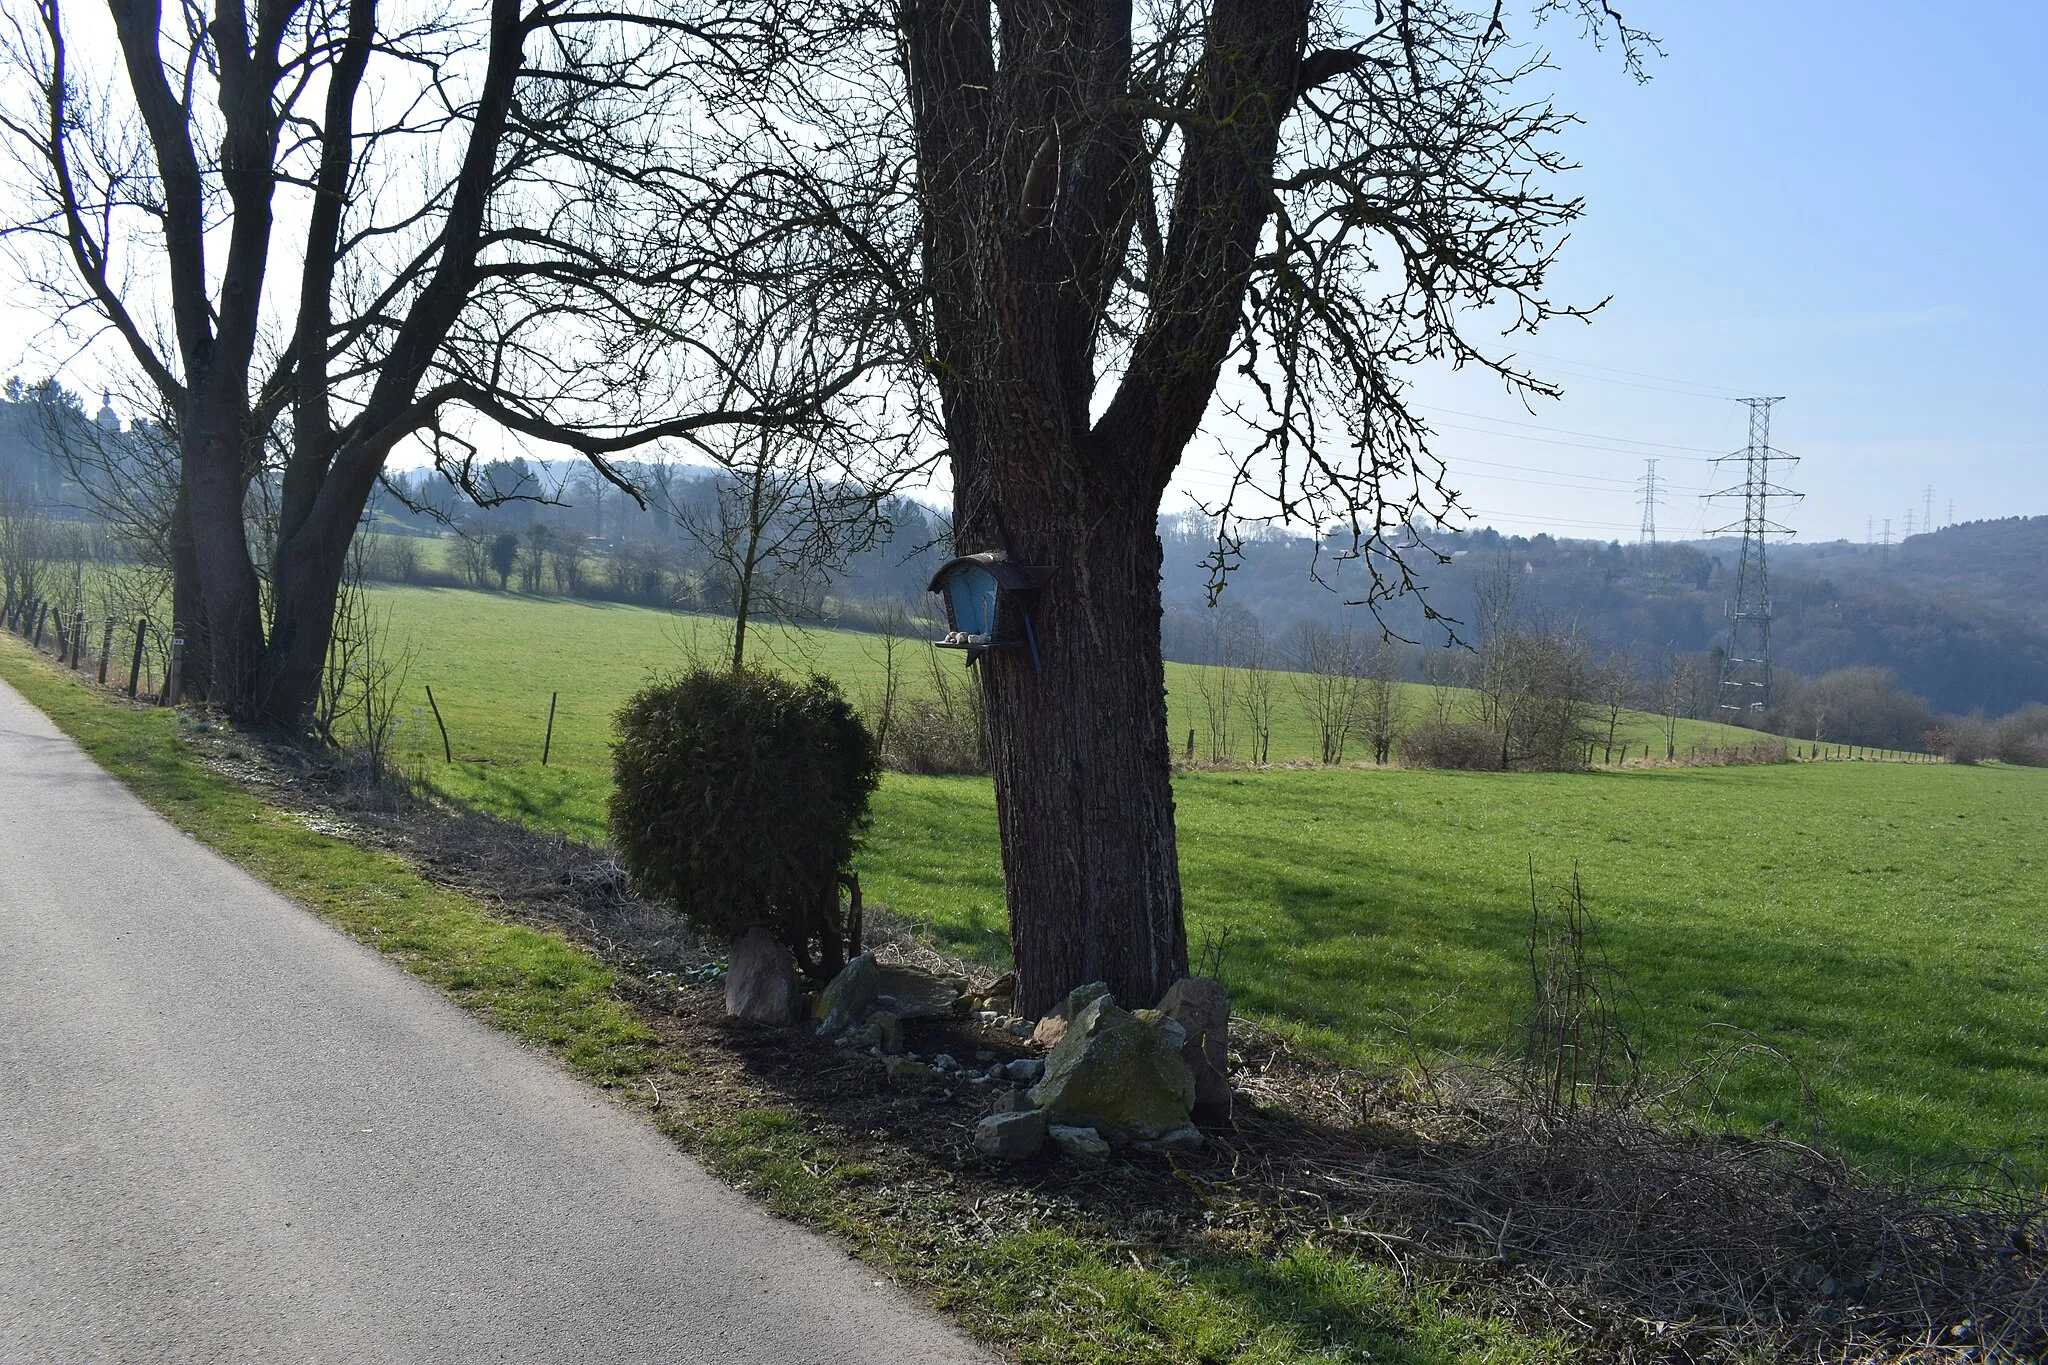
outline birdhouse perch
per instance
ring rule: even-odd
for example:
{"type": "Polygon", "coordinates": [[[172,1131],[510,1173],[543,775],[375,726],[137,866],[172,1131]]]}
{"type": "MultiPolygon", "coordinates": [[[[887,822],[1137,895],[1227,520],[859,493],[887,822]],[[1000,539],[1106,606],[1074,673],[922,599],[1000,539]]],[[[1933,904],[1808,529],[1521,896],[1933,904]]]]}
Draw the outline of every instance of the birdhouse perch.
{"type": "Polygon", "coordinates": [[[1014,564],[1006,552],[992,551],[954,559],[937,571],[927,590],[943,595],[950,630],[944,639],[935,642],[939,647],[963,649],[970,665],[991,649],[1022,647],[1029,649],[1034,669],[1041,667],[1029,610],[1034,595],[1050,579],[1052,567],[1014,564]]]}

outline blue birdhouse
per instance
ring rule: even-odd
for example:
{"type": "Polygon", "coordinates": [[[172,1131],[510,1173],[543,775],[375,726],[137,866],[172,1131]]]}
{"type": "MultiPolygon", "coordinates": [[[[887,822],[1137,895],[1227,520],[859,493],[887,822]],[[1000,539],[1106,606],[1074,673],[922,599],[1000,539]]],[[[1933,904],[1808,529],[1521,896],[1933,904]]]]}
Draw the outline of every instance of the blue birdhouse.
{"type": "Polygon", "coordinates": [[[940,647],[965,650],[970,665],[991,649],[1021,647],[1029,649],[1034,669],[1040,664],[1030,613],[1031,599],[1052,575],[1051,567],[1014,564],[1006,552],[996,551],[956,558],[939,569],[927,590],[941,594],[946,607],[949,630],[945,638],[935,642],[940,647]]]}

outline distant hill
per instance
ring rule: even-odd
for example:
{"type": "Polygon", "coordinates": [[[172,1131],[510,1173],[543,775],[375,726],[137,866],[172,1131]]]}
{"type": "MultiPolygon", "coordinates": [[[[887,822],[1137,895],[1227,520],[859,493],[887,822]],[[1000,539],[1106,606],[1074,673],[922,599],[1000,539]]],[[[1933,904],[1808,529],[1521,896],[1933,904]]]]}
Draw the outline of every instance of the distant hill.
{"type": "MultiPolygon", "coordinates": [[[[1910,538],[1887,551],[1847,542],[1772,546],[1776,658],[1782,668],[1813,677],[1843,667],[1883,667],[1942,712],[2004,714],[2028,702],[2048,702],[2048,515],[1966,523],[1910,538]]],[[[1419,552],[1406,556],[1418,590],[1384,604],[1381,619],[1407,639],[1440,645],[1444,631],[1427,618],[1424,607],[1444,615],[1469,640],[1478,574],[1504,557],[1516,571],[1525,609],[1578,629],[1601,650],[1628,648],[1646,665],[1661,652],[1706,653],[1721,644],[1739,546],[1732,540],[1647,547],[1481,531],[1430,536],[1448,563],[1419,552]]],[[[1169,659],[1210,661],[1226,636],[1257,633],[1273,663],[1286,667],[1300,622],[1373,624],[1362,608],[1345,604],[1367,596],[1370,581],[1361,564],[1303,537],[1273,536],[1248,541],[1215,611],[1207,609],[1205,559],[1214,545],[1201,522],[1170,516],[1161,520],[1165,606],[1162,636],[1169,659]]],[[[521,530],[535,520],[583,538],[593,556],[646,560],[658,582],[701,581],[706,567],[679,533],[672,505],[715,497],[716,477],[705,470],[654,464],[623,464],[624,474],[652,494],[645,509],[576,462],[551,465],[512,459],[478,471],[487,487],[545,497],[479,513],[432,472],[393,471],[392,486],[414,502],[474,528],[521,530]]],[[[84,401],[52,384],[25,386],[15,381],[0,400],[0,481],[27,490],[63,515],[80,515],[81,502],[49,452],[51,421],[96,434],[123,428],[111,410],[88,415],[84,401]]],[[[949,522],[942,512],[905,498],[888,502],[889,530],[854,559],[830,591],[842,603],[924,600],[923,585],[944,554],[949,522]]],[[[373,504],[384,526],[436,533],[444,524],[382,490],[373,504]]]]}
{"type": "MultiPolygon", "coordinates": [[[[1782,669],[1811,676],[1849,667],[1883,667],[1941,711],[2004,714],[2030,701],[2048,701],[2048,516],[1973,523],[1915,537],[1889,552],[1847,543],[1772,547],[1775,660],[1782,669]]],[[[1600,649],[1628,648],[1645,661],[1660,651],[1702,652],[1726,643],[1725,617],[1739,551],[1737,542],[1638,546],[1538,537],[1508,537],[1486,530],[1438,539],[1451,563],[1416,565],[1421,598],[1397,599],[1382,610],[1387,624],[1411,640],[1441,640],[1423,616],[1422,601],[1470,631],[1479,569],[1504,555],[1517,571],[1525,607],[1557,623],[1572,623],[1600,649]]],[[[1193,659],[1213,650],[1225,619],[1256,621],[1264,635],[1283,641],[1300,620],[1371,622],[1361,609],[1344,603],[1364,595],[1367,579],[1358,563],[1340,564],[1326,545],[1321,560],[1329,588],[1308,578],[1316,546],[1304,538],[1279,538],[1250,542],[1221,599],[1223,617],[1204,610],[1206,536],[1175,524],[1165,528],[1168,656],[1193,659]]]]}
{"type": "Polygon", "coordinates": [[[1786,546],[1776,552],[1778,561],[1804,574],[1841,576],[1874,572],[1884,581],[1934,594],[1963,594],[1990,607],[2006,609],[2048,627],[2048,515],[1961,523],[1908,538],[1885,553],[1845,542],[1786,546]]]}

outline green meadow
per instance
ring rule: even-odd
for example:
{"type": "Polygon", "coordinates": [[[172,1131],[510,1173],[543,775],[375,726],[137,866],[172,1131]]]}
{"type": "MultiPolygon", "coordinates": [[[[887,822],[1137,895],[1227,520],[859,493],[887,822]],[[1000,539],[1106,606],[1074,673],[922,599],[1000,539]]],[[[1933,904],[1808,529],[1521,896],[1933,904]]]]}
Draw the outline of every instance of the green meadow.
{"type": "MultiPolygon", "coordinates": [[[[1782,1124],[1888,1166],[1945,1161],[2039,1142],[2048,1089],[2048,771],[1843,761],[1735,768],[1647,768],[1547,775],[1468,774],[1307,765],[1315,736],[1279,677],[1273,767],[1187,772],[1175,783],[1191,941],[1221,946],[1223,975],[1244,1009],[1327,1055],[1366,1065],[1443,1052],[1483,1059],[1512,1048],[1525,995],[1531,862],[1542,893],[1578,871],[1603,951],[1624,984],[1628,1018],[1654,1073],[1670,1076],[1716,1049],[1750,1045],[1719,1079],[1719,1100],[1737,1125],[1782,1124]]],[[[405,746],[421,773],[450,796],[584,840],[601,840],[611,714],[648,675],[721,653],[727,622],[635,608],[452,590],[378,589],[396,636],[414,650],[405,746]],[[457,762],[447,765],[423,689],[432,685],[457,762]],[[559,693],[548,767],[539,764],[551,693],[559,693]]],[[[997,963],[1007,954],[992,796],[987,779],[889,775],[860,868],[867,891],[956,951],[997,963]]],[[[858,700],[881,679],[881,640],[849,632],[761,630],[759,662],[831,674],[858,700]]],[[[1168,666],[1173,733],[1200,724],[1193,669],[1168,666]]],[[[1680,744],[1739,742],[1746,734],[1687,723],[1680,744]]],[[[913,685],[927,667],[922,645],[904,651],[913,685]]],[[[1638,747],[1656,733],[1642,716],[1627,731],[1638,747]]]]}

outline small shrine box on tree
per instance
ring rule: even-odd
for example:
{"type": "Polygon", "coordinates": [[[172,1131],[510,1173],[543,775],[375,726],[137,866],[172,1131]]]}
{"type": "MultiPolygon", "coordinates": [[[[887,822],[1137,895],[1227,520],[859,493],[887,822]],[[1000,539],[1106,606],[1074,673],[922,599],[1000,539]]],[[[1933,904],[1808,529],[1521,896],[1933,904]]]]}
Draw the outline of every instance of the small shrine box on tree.
{"type": "Polygon", "coordinates": [[[1014,564],[1006,552],[992,551],[954,559],[938,570],[927,590],[943,595],[950,630],[944,639],[935,642],[939,647],[965,649],[970,665],[990,649],[1021,647],[1029,649],[1034,669],[1039,668],[1039,657],[1029,609],[1035,596],[1054,572],[1050,567],[1014,564]]]}

